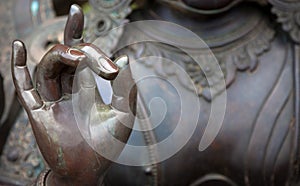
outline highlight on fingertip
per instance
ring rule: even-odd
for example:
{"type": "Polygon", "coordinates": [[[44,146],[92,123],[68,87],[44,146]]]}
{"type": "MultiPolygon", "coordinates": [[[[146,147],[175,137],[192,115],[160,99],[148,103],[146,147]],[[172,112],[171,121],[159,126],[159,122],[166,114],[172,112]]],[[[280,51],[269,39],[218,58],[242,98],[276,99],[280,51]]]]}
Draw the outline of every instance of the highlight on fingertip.
{"type": "Polygon", "coordinates": [[[120,68],[123,68],[129,64],[129,59],[127,55],[123,55],[119,57],[113,62],[120,68]]]}

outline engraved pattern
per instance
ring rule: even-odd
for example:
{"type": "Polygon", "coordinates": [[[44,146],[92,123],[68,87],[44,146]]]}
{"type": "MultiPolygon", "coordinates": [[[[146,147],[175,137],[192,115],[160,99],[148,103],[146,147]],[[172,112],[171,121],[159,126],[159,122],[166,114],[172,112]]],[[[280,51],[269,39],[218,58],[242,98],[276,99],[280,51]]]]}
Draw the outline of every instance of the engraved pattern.
{"type": "Polygon", "coordinates": [[[281,23],[282,25],[283,30],[289,33],[291,37],[294,41],[299,43],[300,41],[300,2],[295,0],[289,0],[291,1],[285,0],[270,0],[271,4],[273,5],[272,12],[277,15],[277,22],[281,23]]]}
{"type": "Polygon", "coordinates": [[[192,186],[196,186],[207,185],[216,185],[221,184],[219,185],[233,186],[237,186],[237,184],[229,178],[224,175],[216,174],[208,174],[201,177],[191,184],[189,185],[192,186]]]}
{"type": "MultiPolygon", "coordinates": [[[[292,95],[293,86],[290,82],[292,81],[292,68],[291,61],[288,60],[288,55],[286,54],[284,61],[280,70],[280,74],[269,93],[262,104],[260,109],[257,113],[257,116],[253,123],[249,143],[247,147],[247,152],[245,158],[245,183],[247,186],[254,185],[274,185],[275,183],[274,179],[276,171],[276,163],[284,142],[286,141],[290,142],[291,138],[287,139],[287,134],[293,131],[294,120],[291,111],[293,107],[292,103],[294,99],[292,95]],[[280,115],[284,115],[283,119],[280,115]],[[284,112],[290,112],[288,114],[284,112]],[[256,140],[259,139],[259,142],[256,140]]],[[[291,47],[286,47],[287,49],[286,53],[290,53],[287,51],[291,47]]],[[[286,175],[282,175],[283,178],[286,175]]]]}
{"type": "Polygon", "coordinates": [[[85,20],[87,20],[85,26],[85,39],[89,42],[94,42],[94,44],[98,46],[108,55],[112,55],[112,49],[115,48],[123,32],[123,29],[112,29],[128,22],[125,18],[131,13],[131,9],[129,5],[131,0],[122,1],[116,0],[111,1],[103,0],[90,0],[90,3],[93,7],[90,12],[86,14],[85,20]]]}
{"type": "MultiPolygon", "coordinates": [[[[123,53],[128,53],[136,59],[148,56],[164,57],[181,65],[186,71],[195,84],[199,96],[204,98],[209,101],[212,99],[225,89],[221,82],[225,76],[226,83],[227,87],[234,82],[236,75],[236,71],[243,71],[248,70],[253,71],[256,67],[258,63],[260,55],[270,49],[270,43],[274,38],[275,32],[273,28],[266,19],[262,19],[258,24],[255,29],[235,42],[229,43],[225,47],[213,48],[211,49],[216,58],[216,59],[211,55],[211,51],[206,49],[188,51],[196,54],[197,58],[196,60],[203,64],[203,69],[187,55],[180,50],[170,46],[156,43],[142,43],[131,46],[130,50],[120,52],[123,53]],[[217,59],[223,74],[217,74],[215,69],[219,67],[209,61],[214,61],[217,59]],[[208,77],[213,81],[209,84],[207,80],[208,77]],[[205,77],[203,70],[205,70],[207,77],[205,77]]],[[[189,79],[183,78],[174,70],[172,70],[172,62],[165,63],[156,62],[158,63],[147,62],[147,60],[142,60],[146,67],[153,68],[157,74],[165,77],[171,75],[176,75],[180,83],[186,88],[193,91],[195,87],[187,87],[189,79]]],[[[135,41],[134,34],[129,34],[125,37],[130,41],[135,41]]],[[[137,30],[126,30],[127,33],[135,33],[137,30]]]]}

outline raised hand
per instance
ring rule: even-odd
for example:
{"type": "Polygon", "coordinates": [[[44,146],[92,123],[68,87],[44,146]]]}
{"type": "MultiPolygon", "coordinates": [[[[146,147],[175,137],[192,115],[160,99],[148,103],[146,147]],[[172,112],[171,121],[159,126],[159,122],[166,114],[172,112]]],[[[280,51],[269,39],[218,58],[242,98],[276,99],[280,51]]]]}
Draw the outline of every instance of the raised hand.
{"type": "Polygon", "coordinates": [[[13,42],[12,67],[12,74],[15,87],[20,101],[27,113],[38,145],[43,156],[51,170],[42,181],[48,185],[96,185],[101,183],[106,170],[113,159],[117,158],[124,146],[120,145],[114,145],[116,139],[126,142],[129,137],[134,120],[137,94],[136,86],[131,74],[130,65],[126,56],[119,58],[113,63],[98,47],[82,41],[83,14],[79,6],[72,5],[65,31],[65,45],[56,45],[46,53],[37,67],[34,87],[26,63],[26,50],[24,44],[17,40],[13,42]],[[89,69],[96,73],[104,79],[113,80],[113,96],[111,105],[105,105],[99,96],[96,85],[89,69]],[[92,128],[94,132],[87,138],[79,128],[88,130],[92,128]],[[74,108],[74,97],[76,99],[78,107],[74,108]],[[103,157],[102,153],[111,155],[111,157],[103,157]],[[91,99],[91,95],[95,95],[96,99],[91,99]]]}

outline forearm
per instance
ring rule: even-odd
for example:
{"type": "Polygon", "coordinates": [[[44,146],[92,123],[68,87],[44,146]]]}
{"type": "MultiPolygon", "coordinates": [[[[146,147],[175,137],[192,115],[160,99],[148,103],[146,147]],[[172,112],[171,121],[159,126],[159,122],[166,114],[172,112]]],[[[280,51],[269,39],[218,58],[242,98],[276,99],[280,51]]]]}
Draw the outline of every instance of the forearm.
{"type": "Polygon", "coordinates": [[[86,179],[82,178],[75,179],[69,178],[64,178],[57,176],[54,172],[49,169],[43,170],[36,180],[34,184],[31,185],[34,186],[70,186],[70,185],[74,186],[79,185],[77,186],[84,185],[102,185],[103,181],[104,175],[95,176],[94,179],[89,179],[91,178],[86,179]]]}

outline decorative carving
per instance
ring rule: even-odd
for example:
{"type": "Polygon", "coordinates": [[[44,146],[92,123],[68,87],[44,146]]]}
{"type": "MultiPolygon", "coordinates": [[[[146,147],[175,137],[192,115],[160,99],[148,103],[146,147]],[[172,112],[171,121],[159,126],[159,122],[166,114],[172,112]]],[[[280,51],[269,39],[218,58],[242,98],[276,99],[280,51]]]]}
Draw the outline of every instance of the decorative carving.
{"type": "Polygon", "coordinates": [[[191,184],[189,185],[192,186],[199,186],[208,184],[209,185],[220,185],[233,186],[237,186],[237,184],[229,178],[224,175],[216,174],[208,174],[201,177],[191,184]]]}
{"type": "Polygon", "coordinates": [[[300,43],[300,2],[296,0],[270,0],[270,3],[273,5],[272,12],[277,15],[277,22],[281,23],[282,25],[282,29],[290,34],[291,38],[296,42],[300,43]]]}
{"type": "MultiPolygon", "coordinates": [[[[247,153],[245,157],[245,182],[247,186],[254,185],[262,185],[262,181],[259,181],[258,176],[264,177],[265,185],[274,185],[274,181],[272,177],[275,173],[278,158],[280,151],[283,147],[283,143],[285,140],[289,140],[288,133],[292,131],[295,119],[288,116],[284,122],[279,119],[285,112],[283,112],[291,109],[293,104],[294,99],[292,95],[293,90],[293,86],[291,82],[292,78],[291,76],[292,72],[292,63],[288,59],[289,55],[286,55],[280,69],[280,72],[277,79],[265,100],[263,101],[251,131],[249,131],[250,135],[250,139],[247,148],[247,153]],[[276,130],[279,126],[283,135],[276,135],[276,130]],[[272,115],[269,114],[269,108],[272,108],[272,115]],[[253,152],[260,152],[254,156],[253,152]],[[279,95],[281,97],[280,102],[278,99],[279,95]],[[258,144],[257,139],[261,139],[258,144]],[[256,171],[261,169],[261,172],[256,171]],[[280,144],[276,141],[282,142],[280,144]]],[[[286,46],[286,53],[290,51],[290,46],[286,46]]]]}
{"type": "MultiPolygon", "coordinates": [[[[253,30],[245,36],[234,42],[230,43],[225,47],[215,48],[211,48],[214,55],[215,55],[224,74],[225,79],[227,87],[231,85],[235,79],[236,73],[237,70],[242,71],[248,70],[253,71],[257,66],[260,56],[265,52],[270,49],[270,42],[274,39],[275,31],[265,18],[264,18],[256,25],[256,29],[253,30]]],[[[206,99],[210,100],[208,92],[210,88],[212,98],[216,95],[221,91],[219,83],[221,77],[217,74],[215,74],[215,82],[211,85],[208,84],[202,69],[198,69],[198,73],[193,73],[197,75],[193,75],[191,76],[197,86],[200,87],[199,94],[200,96],[202,94],[206,99]]],[[[195,63],[186,63],[184,64],[192,66],[186,69],[189,74],[192,74],[193,70],[198,68],[195,67],[195,63]]],[[[210,56],[205,52],[201,52],[200,56],[210,56]]],[[[204,70],[214,71],[214,69],[209,68],[204,67],[204,70]]],[[[208,75],[213,75],[212,73],[208,73],[208,75]]]]}
{"type": "Polygon", "coordinates": [[[123,32],[123,29],[112,29],[128,22],[125,18],[129,15],[131,11],[130,4],[131,0],[120,1],[118,0],[109,1],[97,0],[91,0],[90,2],[93,7],[92,7],[91,11],[87,13],[85,17],[86,22],[85,27],[85,34],[84,32],[85,37],[88,42],[92,42],[99,47],[110,56],[112,53],[112,49],[115,48],[123,32]]]}
{"type": "Polygon", "coordinates": [[[262,19],[255,29],[243,38],[236,42],[230,43],[227,47],[220,50],[212,48],[212,50],[216,56],[218,60],[222,67],[223,62],[226,64],[226,69],[225,74],[226,80],[226,84],[229,85],[234,81],[236,69],[241,71],[248,70],[253,71],[257,66],[259,58],[262,54],[270,49],[270,42],[274,39],[275,31],[271,25],[270,25],[266,19],[262,19]]]}
{"type": "MultiPolygon", "coordinates": [[[[175,62],[176,62],[186,70],[196,87],[199,95],[209,101],[226,88],[223,87],[221,82],[225,76],[227,88],[235,79],[236,71],[244,71],[246,70],[253,71],[256,67],[258,63],[260,55],[270,49],[270,42],[274,39],[275,31],[266,18],[259,18],[261,19],[255,27],[249,33],[230,43],[227,43],[225,47],[214,47],[210,49],[187,49],[191,52],[197,55],[197,61],[201,61],[203,65],[203,69],[189,56],[182,51],[171,46],[157,43],[142,43],[131,46],[131,50],[125,51],[136,59],[143,57],[150,56],[163,57],[175,62]],[[209,61],[217,59],[218,61],[223,74],[218,74],[216,68],[220,68],[209,61]],[[213,79],[212,80],[211,84],[208,83],[207,78],[213,79]],[[216,59],[211,55],[211,50],[215,56],[216,59]],[[203,70],[205,70],[205,74],[204,74],[203,70]],[[206,74],[209,77],[205,77],[206,74]]],[[[183,78],[176,70],[172,70],[172,62],[157,63],[153,63],[153,61],[141,60],[145,66],[153,68],[156,73],[162,76],[176,75],[178,77],[178,81],[185,87],[192,91],[194,90],[194,87],[188,87],[187,79],[183,78]]],[[[134,41],[135,34],[131,34],[137,31],[127,30],[125,31],[129,33],[126,38],[134,41]]]]}
{"type": "MultiPolygon", "coordinates": [[[[215,47],[211,48],[219,62],[226,79],[227,86],[229,86],[234,82],[237,71],[253,71],[259,63],[260,56],[270,49],[270,42],[273,40],[275,32],[272,27],[268,24],[265,18],[255,26],[255,29],[234,41],[229,42],[220,47],[215,47]]],[[[4,152],[0,159],[0,166],[1,176],[7,173],[12,180],[23,180],[22,184],[32,180],[40,170],[44,168],[44,164],[39,155],[31,130],[23,113],[18,119],[19,124],[14,127],[4,152]],[[28,153],[28,149],[35,149],[35,150],[28,153]],[[20,139],[26,141],[19,144],[20,139]]],[[[211,65],[210,60],[216,60],[208,56],[209,50],[193,51],[199,54],[198,59],[204,62],[204,68],[201,69],[190,57],[180,50],[170,46],[154,43],[147,43],[134,45],[132,53],[138,57],[143,57],[151,55],[165,57],[171,60],[176,61],[188,72],[198,89],[199,95],[209,101],[225,89],[218,84],[223,77],[218,74],[214,73],[216,66],[211,65]],[[214,81],[209,85],[203,71],[214,81]]],[[[110,15],[102,13],[100,11],[88,17],[90,20],[86,26],[86,33],[88,41],[92,41],[97,37],[101,37],[94,42],[106,52],[111,54],[112,50],[123,32],[109,32],[109,36],[106,35],[107,31],[111,28],[123,23],[125,16],[120,19],[113,19],[110,15]]],[[[273,143],[276,148],[274,157],[274,151],[268,147],[263,160],[271,160],[270,164],[260,161],[249,161],[256,158],[256,156],[252,157],[251,154],[247,154],[247,165],[263,165],[269,171],[268,167],[276,167],[275,159],[279,156],[281,145],[277,143],[279,138],[275,135],[270,137],[278,140],[262,140],[259,147],[263,149],[266,143],[273,143]]],[[[43,36],[33,33],[32,42],[36,36],[44,39],[42,45],[44,51],[54,44],[62,42],[59,34],[62,32],[64,19],[60,19],[60,23],[48,30],[46,26],[37,33],[44,33],[43,36]],[[49,31],[57,31],[59,32],[48,32],[49,31]],[[46,28],[47,32],[43,32],[46,28]]],[[[154,68],[155,72],[163,76],[177,76],[182,86],[186,86],[185,79],[181,79],[182,76],[172,69],[172,63],[158,63],[154,64],[144,60],[143,64],[150,68],[154,68]]],[[[196,185],[204,183],[215,183],[231,185],[237,185],[223,174],[211,174],[202,176],[191,185],[196,185]]],[[[273,123],[269,123],[259,122],[263,119],[258,118],[254,129],[249,148],[247,152],[255,152],[256,144],[252,142],[257,139],[263,139],[269,137],[263,132],[267,129],[262,128],[273,123]]],[[[288,90],[287,94],[283,93],[276,97],[272,98],[273,102],[284,105],[276,105],[276,113],[284,108],[287,101],[292,105],[293,100],[291,95],[288,90]],[[288,98],[280,95],[289,96],[288,98]]],[[[145,169],[145,173],[152,175],[154,186],[160,183],[157,177],[157,164],[153,164],[145,169]]],[[[152,144],[155,139],[153,131],[144,133],[146,144],[152,144]]],[[[265,105],[263,105],[261,111],[257,116],[269,118],[267,114],[262,113],[270,110],[264,109],[265,105]]],[[[123,1],[113,1],[117,4],[104,4],[103,7],[109,8],[110,5],[117,5],[123,1]]],[[[231,122],[234,124],[244,124],[233,117],[231,122]]],[[[155,160],[153,156],[155,150],[149,148],[149,156],[155,160]]],[[[33,50],[29,49],[30,55],[35,55],[36,48],[33,50]]],[[[36,66],[39,57],[32,56],[36,66]]],[[[285,81],[281,85],[286,85],[290,86],[290,81],[285,81]]],[[[273,129],[269,128],[267,134],[273,134],[273,129]]],[[[105,1],[90,0],[98,4],[105,1]]],[[[215,143],[218,148],[223,147],[223,144],[215,143]]],[[[286,71],[286,76],[291,75],[290,71],[286,71]]],[[[273,126],[284,122],[274,122],[273,126]]],[[[249,169],[249,174],[257,171],[249,169]]],[[[224,141],[230,142],[227,135],[224,141]]],[[[294,124],[294,120],[292,120],[290,129],[294,124]]],[[[40,46],[32,43],[32,47],[40,46]]],[[[268,180],[272,178],[266,173],[268,180]]],[[[232,110],[236,107],[231,107],[227,110],[232,110]]],[[[279,130],[284,133],[288,131],[279,130]]],[[[254,181],[256,178],[253,173],[254,181]]],[[[280,114],[276,120],[281,117],[280,114]]],[[[270,104],[269,108],[273,108],[270,104]]],[[[274,89],[274,92],[279,92],[274,89]]],[[[239,100],[236,101],[239,105],[239,100]]],[[[192,87],[185,87],[189,89],[192,87]]],[[[231,148],[229,145],[225,146],[231,148]]],[[[226,156],[231,158],[232,156],[226,156]]]]}

